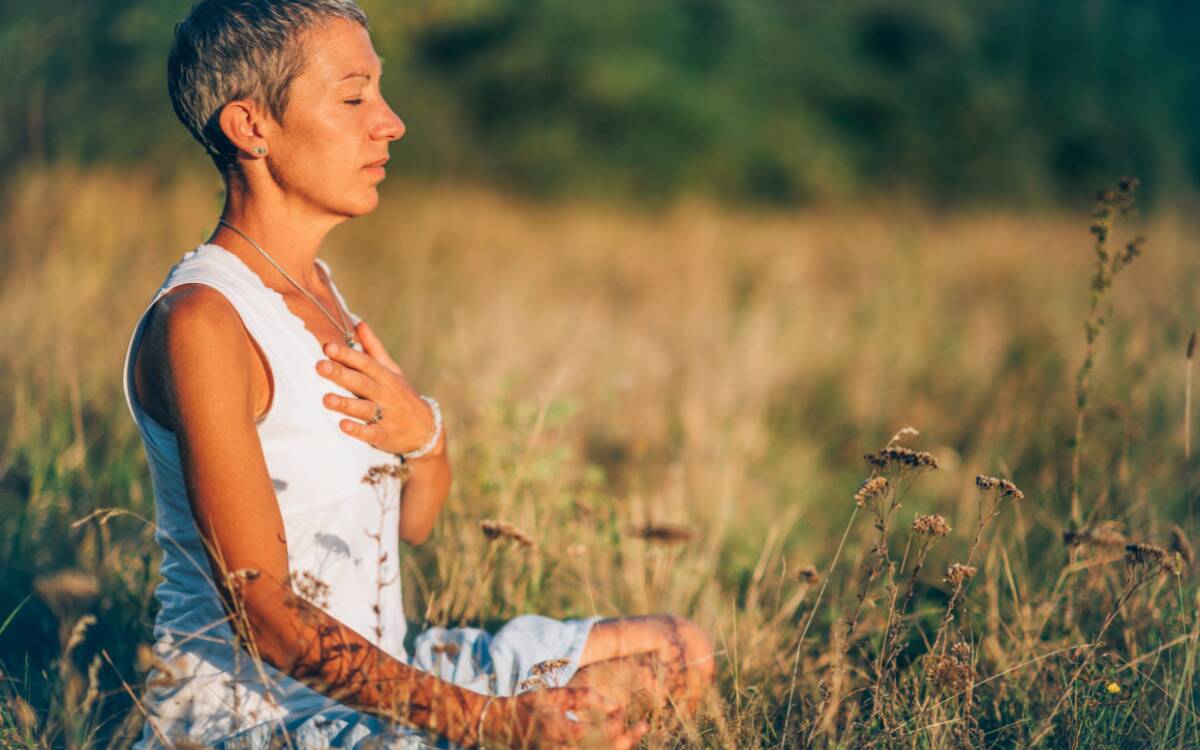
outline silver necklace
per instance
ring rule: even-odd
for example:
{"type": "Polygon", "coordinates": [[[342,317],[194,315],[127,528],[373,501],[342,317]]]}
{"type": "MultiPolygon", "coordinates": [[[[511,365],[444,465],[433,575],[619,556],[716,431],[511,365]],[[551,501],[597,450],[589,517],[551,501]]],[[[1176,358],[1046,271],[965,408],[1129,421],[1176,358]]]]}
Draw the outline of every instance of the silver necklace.
{"type": "Polygon", "coordinates": [[[339,330],[343,335],[347,345],[353,348],[357,347],[358,342],[354,335],[352,327],[345,327],[340,304],[338,308],[338,318],[335,318],[317,298],[317,297],[294,279],[277,263],[252,239],[239,229],[222,218],[218,222],[228,227],[247,241],[298,290],[308,297],[339,330]]]}

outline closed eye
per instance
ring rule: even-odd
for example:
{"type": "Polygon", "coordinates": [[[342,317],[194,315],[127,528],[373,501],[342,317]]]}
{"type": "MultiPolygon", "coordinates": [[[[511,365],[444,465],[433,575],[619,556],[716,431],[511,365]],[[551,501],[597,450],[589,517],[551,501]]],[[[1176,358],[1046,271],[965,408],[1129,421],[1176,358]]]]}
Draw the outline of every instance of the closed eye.
{"type": "Polygon", "coordinates": [[[353,106],[357,106],[363,102],[363,99],[357,98],[358,99],[346,100],[343,102],[353,106]]]}

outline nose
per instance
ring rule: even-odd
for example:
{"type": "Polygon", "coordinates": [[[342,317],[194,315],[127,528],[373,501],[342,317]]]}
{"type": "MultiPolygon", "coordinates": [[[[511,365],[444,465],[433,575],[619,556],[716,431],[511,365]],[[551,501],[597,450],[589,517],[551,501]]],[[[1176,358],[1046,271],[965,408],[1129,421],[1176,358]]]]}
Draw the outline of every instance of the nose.
{"type": "Polygon", "coordinates": [[[375,138],[390,141],[394,141],[400,139],[406,131],[404,121],[384,102],[384,115],[380,123],[378,123],[373,134],[375,138]]]}

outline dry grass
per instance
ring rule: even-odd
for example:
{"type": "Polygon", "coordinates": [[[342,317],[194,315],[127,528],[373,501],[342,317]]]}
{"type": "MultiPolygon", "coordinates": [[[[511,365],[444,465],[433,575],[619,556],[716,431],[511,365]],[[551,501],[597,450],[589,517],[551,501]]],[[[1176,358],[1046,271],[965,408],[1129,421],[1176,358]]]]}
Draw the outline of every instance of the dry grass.
{"type": "MultiPolygon", "coordinates": [[[[1138,220],[1148,244],[1098,307],[1090,303],[1088,216],[937,215],[909,204],[762,214],[684,202],[658,216],[586,204],[530,205],[472,186],[394,185],[375,214],[336,230],[325,253],[353,307],[380,331],[412,380],[444,404],[457,483],[432,541],[404,553],[408,616],[428,624],[496,624],[526,611],[566,616],[671,611],[689,616],[715,636],[719,683],[698,723],[656,728],[646,747],[1028,747],[1200,746],[1194,678],[1198,625],[1190,558],[1196,466],[1185,454],[1185,352],[1197,310],[1195,227],[1177,215],[1138,220]],[[1086,447],[1073,481],[1077,368],[1089,357],[1086,447]],[[1088,312],[1105,316],[1104,339],[1085,341],[1088,312]],[[1069,524],[1076,489],[1080,525],[1069,524]]],[[[118,371],[132,325],[172,262],[205,238],[220,205],[212,180],[185,176],[165,185],[135,173],[46,170],[19,179],[0,210],[3,418],[0,472],[0,745],[125,746],[138,729],[139,648],[150,636],[155,559],[149,526],[132,514],[87,514],[114,506],[153,518],[152,494],[138,438],[123,405],[118,371]]]]}

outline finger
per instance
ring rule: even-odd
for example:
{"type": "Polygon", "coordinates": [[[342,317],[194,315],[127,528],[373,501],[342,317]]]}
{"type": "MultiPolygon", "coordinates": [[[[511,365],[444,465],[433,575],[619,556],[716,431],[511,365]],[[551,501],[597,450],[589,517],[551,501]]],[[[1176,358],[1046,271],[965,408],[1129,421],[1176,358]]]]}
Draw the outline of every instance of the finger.
{"type": "Polygon", "coordinates": [[[330,359],[341,363],[349,368],[359,371],[380,382],[384,382],[385,366],[375,358],[354,348],[331,342],[324,345],[323,351],[330,359]]]}
{"type": "Polygon", "coordinates": [[[403,375],[403,371],[399,366],[390,356],[382,343],[365,321],[361,321],[356,328],[359,338],[363,343],[365,352],[396,373],[403,375]]]}
{"type": "Polygon", "coordinates": [[[349,416],[366,421],[374,418],[376,405],[371,400],[346,398],[332,393],[326,393],[323,398],[323,404],[328,408],[349,416]]]}
{"type": "Polygon", "coordinates": [[[382,428],[374,425],[368,425],[352,420],[344,419],[339,422],[340,429],[347,434],[375,447],[384,436],[382,428]]]}
{"type": "Polygon", "coordinates": [[[377,393],[378,381],[358,371],[339,363],[328,360],[320,360],[316,366],[318,374],[340,385],[356,395],[373,400],[377,393]]]}

